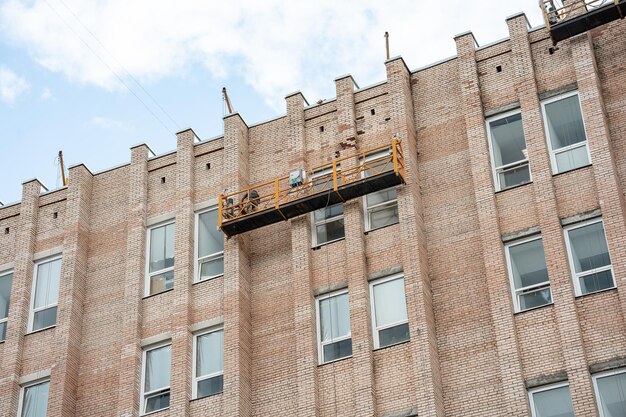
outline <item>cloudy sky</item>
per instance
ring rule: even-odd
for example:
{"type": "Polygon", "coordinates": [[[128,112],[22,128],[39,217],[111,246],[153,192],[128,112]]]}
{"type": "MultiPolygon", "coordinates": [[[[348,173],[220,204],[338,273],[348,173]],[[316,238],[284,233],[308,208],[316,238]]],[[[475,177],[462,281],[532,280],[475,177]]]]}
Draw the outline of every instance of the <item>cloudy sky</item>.
{"type": "Polygon", "coordinates": [[[455,54],[454,35],[471,29],[481,46],[507,36],[506,17],[523,10],[534,27],[543,24],[537,0],[500,1],[470,0],[427,1],[419,0],[317,0],[313,2],[278,0],[233,0],[226,2],[199,0],[166,1],[156,0],[0,0],[0,156],[0,202],[10,203],[21,199],[21,182],[37,176],[50,190],[61,185],[55,159],[58,150],[62,148],[67,164],[83,162],[94,172],[129,161],[129,146],[145,141],[158,154],[175,149],[175,131],[192,126],[202,140],[221,135],[224,106],[220,89],[226,85],[234,107],[250,125],[285,113],[284,95],[300,89],[310,102],[334,97],[334,78],[350,72],[361,87],[384,80],[384,31],[390,31],[391,56],[401,55],[412,70],[455,54]]]}

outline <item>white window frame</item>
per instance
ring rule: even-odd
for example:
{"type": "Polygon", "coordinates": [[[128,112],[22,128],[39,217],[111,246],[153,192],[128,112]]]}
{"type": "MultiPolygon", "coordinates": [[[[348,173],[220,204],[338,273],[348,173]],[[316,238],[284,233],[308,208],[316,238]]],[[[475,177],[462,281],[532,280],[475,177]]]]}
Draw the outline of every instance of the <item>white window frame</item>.
{"type": "Polygon", "coordinates": [[[223,276],[225,272],[202,279],[200,278],[201,269],[200,264],[204,262],[218,260],[216,259],[224,258],[224,250],[207,255],[200,258],[198,254],[199,248],[199,231],[200,227],[199,216],[210,211],[218,211],[218,206],[213,206],[206,209],[195,212],[195,224],[194,247],[194,257],[195,261],[194,272],[194,283],[206,281],[223,276]]]}
{"type": "Polygon", "coordinates": [[[556,160],[556,155],[579,147],[586,146],[589,165],[591,165],[592,161],[588,143],[588,138],[587,129],[585,124],[583,111],[579,93],[577,90],[558,95],[542,101],[541,106],[544,128],[547,143],[549,152],[552,171],[553,175],[554,175],[564,172],[568,172],[572,170],[564,171],[559,171],[556,160]],[[578,143],[560,148],[557,150],[553,150],[550,136],[550,132],[546,110],[546,105],[553,103],[572,96],[577,96],[586,140],[578,143]]]}
{"type": "MultiPolygon", "coordinates": [[[[148,297],[150,296],[159,294],[170,290],[166,290],[155,294],[150,294],[150,287],[151,277],[157,275],[172,271],[174,270],[174,266],[162,269],[154,272],[150,272],[150,260],[151,238],[151,231],[157,228],[166,226],[170,224],[175,224],[175,219],[171,219],[151,225],[146,229],[146,245],[144,291],[144,297],[148,297]]],[[[174,230],[174,259],[175,257],[175,243],[176,227],[174,230]]]]}
{"type": "MultiPolygon", "coordinates": [[[[198,331],[193,336],[192,368],[192,399],[197,399],[197,384],[202,381],[208,379],[224,375],[224,371],[223,366],[221,371],[215,372],[214,373],[201,376],[196,376],[197,366],[197,341],[198,337],[220,331],[224,331],[223,325],[219,325],[211,328],[198,331]]],[[[221,347],[224,353],[224,346],[221,347]]],[[[218,395],[219,393],[213,394],[218,395]]]]}
{"type": "Polygon", "coordinates": [[[149,392],[145,392],[145,381],[147,362],[147,352],[164,347],[173,345],[171,340],[167,340],[156,344],[144,347],[142,351],[142,361],[141,368],[142,366],[140,397],[141,402],[140,413],[141,416],[153,414],[171,408],[168,407],[146,413],[145,411],[147,403],[147,399],[157,394],[165,393],[167,391],[170,395],[170,406],[171,404],[171,378],[172,356],[170,356],[170,382],[168,386],[155,390],[149,392]]]}
{"type": "MultiPolygon", "coordinates": [[[[50,377],[45,377],[47,378],[40,379],[20,385],[20,390],[18,408],[17,417],[21,417],[23,412],[23,405],[26,388],[32,387],[41,384],[48,383],[48,401],[50,398],[50,377]]],[[[49,404],[46,404],[46,409],[48,408],[49,404]]],[[[46,411],[46,417],[47,415],[47,409],[46,411]]]]}
{"type": "MultiPolygon", "coordinates": [[[[0,279],[1,279],[5,276],[11,275],[14,271],[10,269],[5,271],[0,271],[0,279]]],[[[0,325],[4,323],[7,323],[6,328],[8,331],[8,311],[7,313],[7,317],[3,318],[0,318],[0,325]]],[[[0,339],[0,343],[7,339],[5,335],[5,339],[0,339]]],[[[12,277],[12,281],[11,290],[12,290],[13,283],[13,279],[12,277]]],[[[10,304],[10,293],[9,295],[9,306],[10,304]]]]}
{"type": "MultiPolygon", "coordinates": [[[[527,144],[524,152],[525,159],[496,167],[493,140],[490,123],[518,114],[524,119],[520,108],[514,110],[499,114],[486,119],[486,128],[488,136],[488,143],[495,191],[501,191],[521,185],[527,184],[532,182],[532,173],[527,152],[527,144]],[[529,182],[512,186],[510,187],[502,188],[499,174],[525,165],[528,166],[529,176],[529,182]]],[[[526,139],[524,134],[524,140],[526,144],[526,139]]]]}
{"type": "Polygon", "coordinates": [[[604,222],[602,218],[595,218],[564,227],[564,234],[569,264],[576,296],[583,296],[616,288],[616,281],[614,272],[612,262],[608,240],[606,236],[606,230],[604,222]],[[608,256],[611,263],[609,265],[578,273],[576,272],[569,235],[569,231],[577,229],[595,223],[602,223],[605,241],[607,245],[608,256]],[[596,273],[605,271],[610,269],[613,281],[613,286],[598,291],[590,292],[583,294],[580,285],[580,278],[596,273]]]}
{"type": "MultiPolygon", "coordinates": [[[[548,391],[555,389],[561,388],[566,386],[569,387],[568,381],[564,381],[562,382],[556,383],[542,386],[531,389],[528,390],[528,394],[531,412],[531,417],[537,417],[534,401],[533,394],[548,391]]],[[[571,397],[571,391],[570,393],[570,399],[571,397]]],[[[572,406],[573,408],[573,401],[572,406]]]]}
{"type": "Polygon", "coordinates": [[[36,331],[36,332],[55,327],[58,320],[58,297],[56,303],[40,307],[35,310],[34,306],[36,294],[37,277],[39,265],[61,259],[61,266],[59,280],[59,293],[60,289],[62,276],[62,254],[58,254],[42,259],[36,261],[33,270],[33,276],[29,310],[28,333],[36,331]],[[37,330],[33,330],[35,312],[42,311],[53,307],[57,307],[57,316],[54,324],[37,330]]]}
{"type": "MultiPolygon", "coordinates": [[[[311,244],[313,248],[328,244],[345,239],[345,224],[344,227],[344,237],[339,238],[320,243],[317,240],[317,226],[319,226],[344,218],[344,212],[340,215],[335,216],[327,218],[317,221],[315,219],[315,211],[310,213],[311,237],[311,244]]],[[[317,171],[316,171],[311,174],[311,181],[313,181],[317,178],[324,176],[332,172],[332,167],[317,171]]],[[[341,166],[337,165],[337,172],[340,172],[340,167],[341,166]]],[[[322,188],[322,190],[327,190],[327,188],[322,188]]],[[[338,204],[344,204],[342,203],[335,203],[338,204]]]]}
{"type": "MultiPolygon", "coordinates": [[[[371,314],[373,334],[374,349],[380,349],[379,331],[409,323],[408,316],[408,303],[406,300],[406,287],[404,283],[404,273],[398,273],[389,276],[374,280],[369,283],[371,314]],[[376,322],[376,305],[374,293],[374,286],[392,281],[402,279],[403,281],[405,297],[405,302],[407,305],[407,312],[406,310],[407,319],[381,326],[378,326],[376,322]]],[[[394,346],[394,344],[383,347],[386,347],[394,346]]],[[[409,334],[409,338],[407,341],[411,339],[409,334]]],[[[405,341],[398,343],[405,343],[405,341]]]]}
{"type": "Polygon", "coordinates": [[[615,369],[598,373],[592,375],[592,378],[597,407],[598,407],[599,417],[606,417],[603,411],[599,389],[597,382],[597,380],[602,378],[616,375],[626,373],[626,368],[618,368],[620,369],[615,369]]]}
{"type": "MultiPolygon", "coordinates": [[[[321,333],[321,327],[320,302],[329,298],[344,294],[348,294],[348,288],[343,289],[319,295],[315,298],[316,312],[316,321],[318,353],[318,361],[319,365],[327,364],[352,357],[352,355],[324,362],[324,354],[323,350],[324,346],[347,340],[352,338],[351,333],[351,320],[350,323],[350,332],[345,336],[340,337],[336,339],[331,339],[330,341],[322,342],[321,333]]],[[[350,318],[350,308],[348,315],[350,318]]],[[[349,305],[349,297],[348,299],[348,307],[349,305]]]]}
{"type": "MultiPolygon", "coordinates": [[[[526,309],[521,309],[519,299],[520,295],[532,292],[537,292],[548,288],[552,299],[551,282],[549,276],[547,281],[541,283],[528,286],[517,289],[515,287],[510,250],[510,248],[516,246],[537,240],[542,240],[542,234],[533,236],[510,242],[505,244],[505,253],[507,265],[507,270],[515,313],[531,310],[553,304],[553,301],[549,303],[539,306],[526,309]]],[[[545,259],[545,245],[544,247],[544,259],[546,263],[546,269],[547,267],[547,259],[545,259]]]]}
{"type": "MultiPolygon", "coordinates": [[[[381,203],[372,206],[368,206],[367,201],[367,194],[362,197],[363,212],[365,225],[365,232],[369,232],[381,228],[393,225],[394,224],[398,224],[399,222],[387,225],[374,228],[371,227],[371,221],[370,216],[372,212],[384,209],[397,204],[397,198],[381,203]]],[[[392,148],[387,148],[387,149],[369,154],[362,158],[361,159],[360,164],[378,159],[392,154],[392,148]]],[[[397,188],[393,186],[378,191],[383,191],[391,188],[395,188],[397,193],[397,188]]],[[[362,178],[366,178],[364,170],[362,173],[362,178]]],[[[369,194],[372,194],[379,192],[377,191],[369,194]]]]}

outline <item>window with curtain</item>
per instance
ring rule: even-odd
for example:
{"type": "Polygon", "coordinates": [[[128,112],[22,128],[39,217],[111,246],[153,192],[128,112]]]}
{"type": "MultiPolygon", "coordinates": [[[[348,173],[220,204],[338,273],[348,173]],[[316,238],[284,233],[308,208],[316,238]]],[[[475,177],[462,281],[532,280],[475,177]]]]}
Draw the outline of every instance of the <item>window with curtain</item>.
{"type": "Polygon", "coordinates": [[[217,277],[223,275],[224,271],[224,240],[223,233],[217,228],[218,222],[218,212],[217,208],[212,208],[197,215],[197,242],[196,246],[197,272],[196,281],[201,281],[217,277]]]}
{"type": "Polygon", "coordinates": [[[545,387],[541,387],[530,391],[529,393],[532,417],[575,417],[573,409],[569,386],[562,383],[545,387]]]}
{"type": "Polygon", "coordinates": [[[576,92],[560,96],[546,101],[542,103],[546,130],[550,152],[553,173],[560,173],[590,164],[587,140],[583,122],[578,93],[576,92]]]}
{"type": "Polygon", "coordinates": [[[320,364],[326,363],[352,355],[352,348],[348,291],[341,291],[324,295],[317,298],[318,340],[318,348],[320,364]]]}
{"type": "Polygon", "coordinates": [[[619,369],[594,376],[594,384],[596,393],[596,397],[600,413],[600,417],[621,417],[626,416],[626,369],[619,369]]]}
{"type": "Polygon", "coordinates": [[[522,311],[552,303],[550,284],[545,258],[543,242],[541,237],[534,237],[532,238],[508,244],[506,247],[506,251],[509,270],[509,276],[513,292],[513,300],[516,313],[522,311]]]}
{"type": "Polygon", "coordinates": [[[615,287],[611,262],[604,231],[604,225],[600,219],[572,226],[566,230],[569,259],[574,281],[574,285],[577,295],[582,295],[615,287]]]}
{"type": "Polygon", "coordinates": [[[496,190],[498,191],[518,185],[530,182],[530,171],[529,164],[526,152],[526,145],[523,130],[521,112],[516,112],[498,116],[488,121],[490,145],[496,190]]]}
{"type": "Polygon", "coordinates": [[[195,354],[194,367],[194,374],[193,398],[201,398],[220,393],[223,391],[224,341],[224,333],[223,329],[214,329],[194,336],[194,350],[195,354]]]}
{"type": "Polygon", "coordinates": [[[34,288],[31,304],[30,325],[30,331],[36,331],[50,327],[56,324],[61,268],[61,257],[47,260],[40,262],[35,265],[34,288]]]}
{"type": "Polygon", "coordinates": [[[0,272],[0,341],[6,340],[6,334],[8,318],[9,307],[12,284],[13,272],[0,272]]]}
{"type": "MultiPolygon", "coordinates": [[[[383,190],[368,194],[364,197],[365,213],[365,227],[366,231],[372,230],[399,222],[397,199],[397,194],[395,186],[383,190]]],[[[377,175],[378,173],[387,171],[393,168],[393,161],[391,157],[391,149],[387,149],[381,152],[377,152],[366,156],[363,162],[366,165],[363,176],[367,177],[377,175]]]]}
{"type": "Polygon", "coordinates": [[[153,295],[173,288],[174,270],[174,241],[175,225],[173,221],[169,223],[160,225],[153,227],[148,230],[148,245],[149,249],[147,262],[148,275],[147,273],[145,296],[153,295]]]}
{"type": "Polygon", "coordinates": [[[169,407],[170,397],[170,378],[171,356],[171,344],[166,344],[144,350],[144,368],[142,386],[142,394],[143,414],[146,414],[161,410],[169,407]]]}
{"type": "Polygon", "coordinates": [[[49,382],[48,380],[44,381],[22,387],[21,406],[20,417],[46,417],[47,413],[48,400],[49,382]]]}
{"type": "Polygon", "coordinates": [[[405,294],[404,279],[402,275],[393,275],[370,283],[370,296],[373,325],[374,348],[380,348],[389,346],[409,340],[410,337],[405,294]]]}
{"type": "MultiPolygon", "coordinates": [[[[311,214],[312,222],[312,246],[315,247],[324,244],[343,239],[345,237],[344,224],[344,210],[343,203],[339,203],[320,209],[316,210],[311,214]]],[[[311,178],[312,185],[314,189],[320,191],[332,189],[334,185],[332,168],[313,172],[311,178]]],[[[341,177],[337,177],[338,185],[341,185],[341,177]]],[[[341,168],[337,166],[337,172],[341,168]]]]}

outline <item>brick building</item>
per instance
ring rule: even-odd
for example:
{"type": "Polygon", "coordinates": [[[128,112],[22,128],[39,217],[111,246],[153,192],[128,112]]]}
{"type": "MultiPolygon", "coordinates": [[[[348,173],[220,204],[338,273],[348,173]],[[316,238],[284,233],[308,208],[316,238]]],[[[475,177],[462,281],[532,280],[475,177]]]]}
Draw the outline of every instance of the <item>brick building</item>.
{"type": "MultiPolygon", "coordinates": [[[[411,72],[401,57],[385,61],[387,79],[375,85],[359,89],[350,75],[336,78],[336,99],[309,106],[300,92],[286,96],[286,115],[249,127],[238,113],[224,117],[224,136],[199,142],[191,128],[178,133],[176,151],[154,157],[145,143],[131,148],[130,163],[94,174],[83,164],[69,168],[69,186],[48,192],[37,179],[24,182],[21,202],[0,208],[0,416],[135,416],[152,412],[157,416],[566,416],[626,416],[626,204],[626,25],[619,21],[560,43],[555,50],[545,28],[530,29],[524,14],[508,17],[509,38],[479,48],[470,32],[456,36],[457,56],[411,72]],[[295,168],[310,168],[389,143],[394,135],[400,138],[405,157],[405,184],[226,239],[217,231],[217,195],[280,177],[295,168]]],[[[361,164],[363,159],[347,158],[340,169],[361,164]]]]}

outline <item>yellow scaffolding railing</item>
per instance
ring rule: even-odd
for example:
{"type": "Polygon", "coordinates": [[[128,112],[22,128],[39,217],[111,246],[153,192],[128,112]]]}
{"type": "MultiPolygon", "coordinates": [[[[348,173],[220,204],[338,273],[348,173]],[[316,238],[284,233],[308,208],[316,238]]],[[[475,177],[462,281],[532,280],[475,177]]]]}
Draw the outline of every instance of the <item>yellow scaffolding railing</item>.
{"type": "MultiPolygon", "coordinates": [[[[389,144],[354,154],[314,168],[307,171],[301,184],[292,186],[289,175],[281,177],[265,182],[252,185],[236,192],[223,195],[219,195],[218,210],[218,226],[221,230],[223,225],[267,210],[276,210],[280,213],[281,206],[302,199],[333,190],[338,191],[342,187],[358,181],[392,171],[404,178],[405,174],[404,156],[400,141],[395,138],[389,144]],[[357,164],[353,166],[341,166],[341,163],[352,159],[357,164]],[[375,154],[382,153],[386,150],[390,150],[379,157],[371,158],[375,154]]],[[[285,220],[288,218],[281,214],[285,220]]]]}

